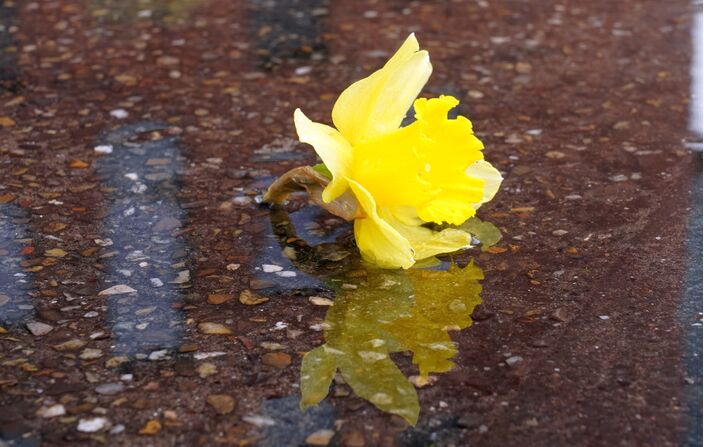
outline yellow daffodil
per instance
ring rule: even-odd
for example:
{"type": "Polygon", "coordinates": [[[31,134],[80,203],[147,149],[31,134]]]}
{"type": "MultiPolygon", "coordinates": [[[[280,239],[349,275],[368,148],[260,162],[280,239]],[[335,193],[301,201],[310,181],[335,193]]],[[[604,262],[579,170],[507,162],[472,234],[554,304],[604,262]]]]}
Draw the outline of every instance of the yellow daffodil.
{"type": "Polygon", "coordinates": [[[483,160],[483,144],[473,133],[471,121],[462,116],[448,120],[448,112],[460,103],[452,96],[416,99],[432,72],[428,52],[420,49],[415,36],[411,34],[396,53],[382,68],[347,88],[337,100],[332,111],[334,127],[310,121],[299,108],[293,115],[300,141],[312,145],[332,175],[332,179],[322,192],[322,200],[328,204],[351,191],[358,203],[354,224],[355,239],[362,255],[366,260],[385,268],[410,268],[417,260],[455,251],[471,245],[471,234],[452,227],[437,232],[424,226],[428,223],[460,225],[475,214],[476,209],[495,195],[502,180],[500,173],[490,164],[483,160]],[[401,122],[412,105],[415,112],[415,121],[402,128],[401,122]]]}

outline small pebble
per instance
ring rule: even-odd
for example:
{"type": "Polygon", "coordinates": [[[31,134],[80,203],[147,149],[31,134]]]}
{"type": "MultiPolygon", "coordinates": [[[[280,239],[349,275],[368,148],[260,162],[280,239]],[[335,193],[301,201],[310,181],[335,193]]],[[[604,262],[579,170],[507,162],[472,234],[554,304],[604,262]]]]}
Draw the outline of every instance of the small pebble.
{"type": "Polygon", "coordinates": [[[58,351],[67,351],[76,350],[81,348],[86,345],[85,341],[78,339],[72,339],[67,341],[53,346],[54,349],[58,351]]]}
{"type": "Polygon", "coordinates": [[[98,293],[99,296],[103,296],[133,293],[138,291],[125,284],[120,284],[111,287],[107,289],[103,290],[98,293]]]}
{"type": "Polygon", "coordinates": [[[77,428],[78,431],[87,433],[91,433],[100,431],[107,427],[109,423],[107,419],[103,417],[97,417],[93,418],[85,419],[80,419],[77,428]]]}
{"type": "Polygon", "coordinates": [[[266,273],[268,273],[279,272],[283,270],[283,267],[277,265],[269,264],[263,264],[262,266],[262,270],[266,273]]]}
{"type": "Polygon", "coordinates": [[[117,382],[112,383],[107,383],[99,385],[95,389],[96,393],[103,395],[113,395],[122,392],[125,388],[124,384],[117,382]]]}
{"type": "Polygon", "coordinates": [[[431,386],[438,381],[437,376],[431,376],[433,375],[425,376],[417,375],[413,375],[408,378],[411,383],[417,388],[422,388],[427,386],[431,386]]]}
{"type": "Polygon", "coordinates": [[[276,425],[276,422],[272,419],[268,417],[259,415],[249,415],[243,417],[242,420],[257,427],[267,427],[276,425]]]}
{"type": "Polygon", "coordinates": [[[208,396],[206,400],[208,404],[212,406],[218,414],[222,415],[231,413],[235,408],[235,401],[233,397],[229,395],[225,394],[214,394],[208,396]]]}
{"type": "Polygon", "coordinates": [[[39,417],[46,418],[51,418],[65,415],[66,413],[64,406],[60,404],[56,404],[48,407],[43,407],[39,408],[36,413],[39,417]]]}
{"type": "Polygon", "coordinates": [[[209,294],[207,298],[208,303],[216,305],[219,305],[231,300],[233,296],[229,294],[209,294]]]}
{"type": "Polygon", "coordinates": [[[158,434],[161,431],[162,427],[160,422],[156,420],[150,420],[137,432],[141,435],[149,435],[149,436],[158,434]]]}
{"type": "Polygon", "coordinates": [[[205,362],[197,366],[196,371],[201,378],[206,378],[217,373],[217,366],[214,364],[209,362],[205,362]]]}
{"type": "Polygon", "coordinates": [[[281,352],[271,352],[263,355],[262,358],[262,362],[267,365],[280,369],[283,369],[287,367],[291,364],[291,355],[281,352]]]}
{"type": "Polygon", "coordinates": [[[151,352],[149,355],[149,360],[154,361],[160,361],[168,359],[168,350],[164,349],[163,350],[159,350],[151,352]]]}
{"type": "Polygon", "coordinates": [[[332,306],[334,303],[334,301],[330,299],[322,297],[316,296],[311,296],[310,298],[309,296],[309,301],[313,304],[319,306],[332,306]]]}
{"type": "Polygon", "coordinates": [[[38,336],[42,336],[48,333],[53,330],[53,326],[40,322],[35,321],[31,321],[26,323],[26,327],[33,335],[38,336]]]}
{"type": "Polygon", "coordinates": [[[269,301],[269,297],[264,297],[256,294],[248,289],[244,289],[240,294],[239,299],[240,303],[247,305],[255,305],[263,303],[269,301]]]}
{"type": "Polygon", "coordinates": [[[99,145],[94,147],[94,151],[95,153],[104,154],[111,154],[113,151],[113,146],[111,145],[99,145]]]}
{"type": "Polygon", "coordinates": [[[233,197],[232,201],[235,205],[240,206],[244,206],[248,205],[252,203],[252,199],[250,197],[246,196],[239,196],[234,198],[233,197]]]}
{"type": "Polygon", "coordinates": [[[111,111],[110,110],[110,115],[115,118],[119,119],[123,119],[128,118],[129,114],[126,110],[122,109],[115,109],[111,111]]]}
{"type": "Polygon", "coordinates": [[[204,360],[202,359],[217,357],[226,355],[226,352],[220,351],[215,351],[213,352],[203,352],[195,353],[193,356],[195,360],[204,360]]]}
{"type": "Polygon", "coordinates": [[[233,332],[227,327],[219,323],[207,322],[198,324],[198,329],[201,333],[213,335],[228,335],[233,332]]]}
{"type": "Polygon", "coordinates": [[[616,175],[609,177],[609,181],[610,180],[614,182],[624,182],[628,180],[628,177],[622,174],[618,174],[620,175],[616,175]]]}
{"type": "Polygon", "coordinates": [[[523,358],[520,356],[511,356],[505,360],[506,364],[511,367],[523,361],[523,358]]]}
{"type": "Polygon", "coordinates": [[[99,358],[103,356],[103,352],[101,349],[91,348],[87,348],[83,350],[83,352],[78,357],[84,360],[91,360],[99,358]]]}
{"type": "Polygon", "coordinates": [[[316,446],[327,446],[330,442],[335,433],[333,430],[327,429],[323,429],[315,432],[306,437],[305,441],[307,445],[316,446]]]}
{"type": "Polygon", "coordinates": [[[287,349],[287,346],[279,343],[271,342],[263,342],[259,345],[264,349],[272,351],[281,350],[287,349]]]}
{"type": "Polygon", "coordinates": [[[125,427],[123,424],[119,424],[110,429],[109,433],[112,434],[119,434],[125,431],[125,427]]]}

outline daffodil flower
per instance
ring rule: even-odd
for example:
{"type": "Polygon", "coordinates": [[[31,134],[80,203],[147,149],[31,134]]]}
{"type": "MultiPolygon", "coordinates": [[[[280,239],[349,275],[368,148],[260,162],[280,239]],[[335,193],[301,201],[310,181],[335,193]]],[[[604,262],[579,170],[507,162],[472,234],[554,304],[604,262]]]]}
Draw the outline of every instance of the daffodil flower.
{"type": "Polygon", "coordinates": [[[460,225],[473,216],[480,205],[492,199],[503,178],[494,167],[483,159],[483,144],[473,133],[471,121],[462,116],[448,120],[448,112],[460,103],[452,96],[416,99],[433,71],[428,52],[420,49],[415,37],[412,33],[399,49],[382,68],[344,90],[333,107],[332,118],[335,127],[310,121],[299,108],[294,113],[295,125],[300,141],[312,145],[333,177],[322,192],[322,202],[329,203],[352,193],[358,204],[354,218],[354,235],[363,259],[385,268],[410,268],[416,261],[471,246],[471,234],[456,228],[446,228],[438,231],[425,227],[426,223],[460,225]],[[415,112],[415,121],[401,128],[401,123],[412,105],[415,112]]]}

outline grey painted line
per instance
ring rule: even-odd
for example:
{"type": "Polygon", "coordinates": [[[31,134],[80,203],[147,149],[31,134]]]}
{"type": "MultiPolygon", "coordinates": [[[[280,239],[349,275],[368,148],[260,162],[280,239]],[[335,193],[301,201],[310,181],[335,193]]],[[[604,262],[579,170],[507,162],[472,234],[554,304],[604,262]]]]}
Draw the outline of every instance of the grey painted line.
{"type": "Polygon", "coordinates": [[[697,161],[697,173],[694,177],[691,194],[692,206],[688,221],[687,237],[685,242],[687,249],[687,268],[684,291],[679,311],[680,321],[685,331],[685,336],[683,342],[683,359],[685,374],[686,437],[683,441],[683,446],[702,446],[702,358],[702,296],[703,292],[702,283],[703,266],[702,261],[702,234],[703,230],[702,225],[702,159],[699,153],[697,161]]]}
{"type": "Polygon", "coordinates": [[[110,197],[111,202],[103,223],[101,237],[109,243],[106,249],[116,254],[105,260],[105,276],[102,281],[101,290],[120,284],[127,285],[137,292],[107,296],[107,319],[113,335],[115,353],[148,355],[152,350],[173,349],[181,342],[184,328],[183,313],[177,307],[182,301],[184,283],[174,281],[179,271],[187,271],[186,254],[189,250],[184,237],[172,235],[174,230],[185,225],[186,213],[177,197],[179,172],[183,163],[177,136],[164,136],[156,140],[135,138],[147,132],[165,130],[169,126],[159,123],[139,123],[121,127],[101,136],[98,140],[101,145],[112,145],[112,153],[99,159],[96,164],[98,174],[103,184],[114,189],[110,197]]]}

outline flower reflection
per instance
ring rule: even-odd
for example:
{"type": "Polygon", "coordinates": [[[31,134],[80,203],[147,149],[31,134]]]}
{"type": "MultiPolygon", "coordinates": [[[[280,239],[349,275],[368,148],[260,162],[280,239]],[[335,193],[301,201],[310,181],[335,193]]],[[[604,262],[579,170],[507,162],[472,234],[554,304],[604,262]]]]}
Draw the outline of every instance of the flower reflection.
{"type": "Polygon", "coordinates": [[[480,302],[482,270],[472,262],[464,268],[452,264],[448,270],[369,271],[366,285],[354,290],[341,290],[326,316],[325,344],[307,353],[303,359],[301,374],[302,408],[316,404],[326,397],[331,382],[337,370],[357,395],[369,401],[382,410],[399,415],[415,426],[420,412],[418,396],[413,386],[389,355],[398,352],[410,352],[422,377],[450,370],[453,365],[451,359],[458,351],[448,332],[467,328],[472,324],[471,313],[480,302]]]}
{"type": "Polygon", "coordinates": [[[325,343],[307,353],[303,358],[301,377],[302,408],[310,407],[322,401],[327,395],[334,376],[338,371],[355,393],[385,411],[402,416],[408,423],[416,425],[420,411],[419,399],[414,387],[391,357],[393,353],[409,352],[423,382],[430,374],[449,371],[454,365],[452,361],[458,350],[448,331],[470,328],[473,309],[481,302],[483,272],[473,261],[463,268],[456,265],[438,262],[435,269],[386,270],[372,267],[347,251],[350,240],[336,230],[326,237],[318,238],[319,244],[310,246],[304,239],[311,239],[305,231],[298,237],[295,224],[310,221],[310,215],[302,221],[298,211],[290,214],[281,206],[272,206],[270,215],[273,233],[278,240],[283,252],[293,253],[290,259],[298,271],[314,276],[329,286],[336,296],[325,318],[325,343]],[[365,278],[355,289],[340,287],[341,281],[349,281],[350,275],[365,278]],[[329,253],[347,252],[341,260],[330,262],[329,253]]]}

